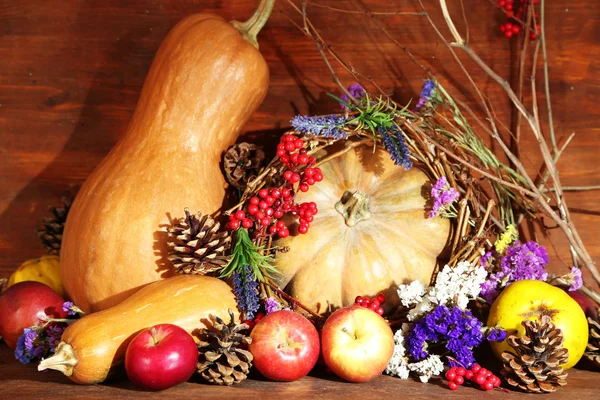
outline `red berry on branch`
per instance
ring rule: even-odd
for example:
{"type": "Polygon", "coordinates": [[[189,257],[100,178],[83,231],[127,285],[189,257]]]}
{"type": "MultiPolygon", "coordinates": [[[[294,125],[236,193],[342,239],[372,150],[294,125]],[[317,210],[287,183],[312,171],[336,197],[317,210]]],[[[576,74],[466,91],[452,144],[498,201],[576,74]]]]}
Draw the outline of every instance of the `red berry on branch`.
{"type": "Polygon", "coordinates": [[[288,237],[289,235],[289,231],[288,229],[284,227],[285,228],[280,229],[278,232],[279,237],[284,238],[288,237]]]}
{"type": "Polygon", "coordinates": [[[275,188],[270,191],[270,195],[275,198],[277,198],[281,197],[282,193],[279,189],[275,188]]]}
{"type": "Polygon", "coordinates": [[[261,210],[263,210],[267,208],[269,206],[265,200],[263,200],[259,202],[259,205],[258,205],[261,210]]]}
{"type": "Polygon", "coordinates": [[[504,32],[504,36],[509,39],[513,36],[512,27],[511,30],[508,30],[508,29],[504,32]]]}
{"type": "Polygon", "coordinates": [[[471,366],[471,371],[476,374],[477,373],[478,373],[481,368],[482,367],[478,364],[473,364],[472,368],[471,366]]]}
{"type": "Polygon", "coordinates": [[[378,301],[382,304],[385,303],[385,295],[381,293],[380,292],[377,296],[378,301]]]}
{"type": "Polygon", "coordinates": [[[269,228],[269,232],[270,234],[274,234],[278,232],[278,230],[276,226],[274,225],[269,228]]]}
{"type": "Polygon", "coordinates": [[[293,154],[291,154],[290,157],[291,162],[295,164],[298,164],[299,160],[299,154],[295,153],[293,154]]]}
{"type": "Polygon", "coordinates": [[[464,377],[459,375],[460,376],[457,376],[454,380],[455,383],[459,385],[462,385],[464,382],[464,377]]]}
{"type": "Polygon", "coordinates": [[[381,316],[385,313],[384,312],[383,308],[379,307],[376,311],[377,314],[381,316]]]}
{"type": "Polygon", "coordinates": [[[264,199],[265,198],[269,196],[268,190],[266,189],[261,189],[258,193],[259,197],[264,199]]]}
{"type": "Polygon", "coordinates": [[[268,226],[271,222],[271,218],[267,217],[265,217],[261,219],[261,224],[264,226],[268,226]]]}
{"type": "Polygon", "coordinates": [[[469,370],[467,370],[464,376],[466,378],[464,379],[470,380],[472,379],[474,375],[473,371],[469,370]]]}
{"type": "Polygon", "coordinates": [[[268,197],[265,199],[265,203],[266,202],[268,206],[272,206],[274,204],[275,200],[273,197],[268,197]]]}
{"type": "Polygon", "coordinates": [[[259,220],[262,220],[265,216],[265,215],[264,211],[260,210],[258,211],[253,215],[259,220]]]}
{"type": "Polygon", "coordinates": [[[449,382],[448,386],[450,390],[454,390],[453,391],[458,389],[458,385],[454,382],[449,382]]]}
{"type": "Polygon", "coordinates": [[[308,231],[308,226],[306,225],[300,225],[298,228],[298,232],[301,234],[306,234],[308,231]]]}
{"type": "Polygon", "coordinates": [[[482,387],[484,390],[489,391],[493,389],[494,387],[494,385],[490,382],[488,381],[483,384],[482,387]]]}
{"type": "Polygon", "coordinates": [[[248,207],[248,213],[251,215],[255,215],[258,210],[258,206],[251,204],[248,207]]]}
{"type": "Polygon", "coordinates": [[[319,172],[320,173],[315,173],[313,177],[316,182],[319,182],[323,180],[323,175],[319,172]]]}
{"type": "Polygon", "coordinates": [[[458,369],[457,367],[456,374],[459,376],[464,376],[466,372],[466,369],[463,367],[459,367],[458,369]]]}
{"type": "Polygon", "coordinates": [[[290,180],[293,174],[294,173],[290,170],[286,170],[283,175],[284,179],[288,181],[290,180]]]}
{"type": "Polygon", "coordinates": [[[253,225],[253,221],[247,218],[242,221],[242,226],[246,229],[248,229],[252,227],[253,225]]]}
{"type": "Polygon", "coordinates": [[[273,215],[276,219],[282,218],[284,214],[282,210],[276,210],[273,215]]]}
{"type": "Polygon", "coordinates": [[[243,220],[245,217],[245,212],[242,210],[237,210],[235,213],[235,215],[236,219],[241,220],[243,220]]]}
{"type": "Polygon", "coordinates": [[[303,154],[300,154],[298,158],[298,162],[301,164],[307,164],[308,160],[309,159],[307,155],[303,154]]]}
{"type": "Polygon", "coordinates": [[[291,152],[295,150],[296,149],[294,143],[290,142],[286,142],[288,143],[285,143],[285,150],[289,152],[291,152]]]}
{"type": "Polygon", "coordinates": [[[240,221],[236,220],[233,220],[229,222],[229,226],[231,230],[237,230],[240,226],[240,221]]]}
{"type": "Polygon", "coordinates": [[[270,207],[266,208],[264,212],[265,212],[265,215],[269,217],[273,216],[274,212],[275,211],[271,208],[270,207]]]}
{"type": "Polygon", "coordinates": [[[305,192],[307,192],[309,189],[309,185],[306,183],[302,183],[299,187],[300,191],[305,192]]]}
{"type": "Polygon", "coordinates": [[[513,34],[517,34],[520,33],[521,28],[520,27],[520,26],[516,24],[512,26],[512,30],[513,34]]]}
{"type": "Polygon", "coordinates": [[[290,179],[288,180],[292,183],[296,183],[300,181],[300,175],[296,173],[293,173],[290,179]]]}

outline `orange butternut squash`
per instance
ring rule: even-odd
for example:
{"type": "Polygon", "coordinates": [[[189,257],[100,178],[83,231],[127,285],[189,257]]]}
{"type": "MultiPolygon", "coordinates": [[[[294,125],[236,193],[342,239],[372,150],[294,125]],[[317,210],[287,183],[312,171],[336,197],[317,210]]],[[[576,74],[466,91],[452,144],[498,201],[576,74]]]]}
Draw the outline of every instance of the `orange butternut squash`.
{"type": "Polygon", "coordinates": [[[239,318],[235,297],[230,287],[224,282],[216,278],[193,275],[180,275],[150,284],[116,306],[99,312],[88,315],[70,325],[64,332],[54,355],[42,361],[39,365],[38,370],[52,369],[59,370],[76,383],[85,384],[92,384],[104,381],[114,366],[122,364],[128,344],[140,330],[159,324],[168,323],[179,326],[191,333],[197,329],[210,327],[209,314],[216,315],[225,320],[229,320],[229,308],[239,318]]]}
{"type": "Polygon", "coordinates": [[[241,128],[265,96],[268,85],[268,66],[258,50],[255,37],[271,11],[274,0],[261,0],[258,12],[245,23],[228,23],[220,17],[209,14],[190,15],[173,28],[160,46],[147,77],[134,115],[126,134],[88,178],[74,201],[66,222],[61,252],[61,271],[66,293],[84,312],[94,312],[114,306],[148,283],[173,275],[173,267],[167,259],[166,226],[169,221],[169,213],[180,213],[185,207],[211,214],[221,207],[225,196],[225,183],[220,170],[221,155],[236,139],[241,128]]]}

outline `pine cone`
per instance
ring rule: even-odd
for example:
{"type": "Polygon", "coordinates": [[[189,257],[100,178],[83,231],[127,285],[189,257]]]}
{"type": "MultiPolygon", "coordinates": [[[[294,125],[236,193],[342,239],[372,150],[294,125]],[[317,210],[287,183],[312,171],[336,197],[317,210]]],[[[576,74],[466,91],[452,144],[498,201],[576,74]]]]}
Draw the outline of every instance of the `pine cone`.
{"type": "Polygon", "coordinates": [[[246,142],[233,145],[228,149],[224,156],[224,170],[228,181],[232,186],[244,190],[250,177],[257,175],[265,159],[265,154],[260,147],[246,142]]]}
{"type": "Polygon", "coordinates": [[[61,247],[62,237],[65,222],[72,203],[72,201],[66,198],[61,198],[64,205],[62,208],[54,207],[49,207],[49,211],[55,216],[52,218],[44,218],[43,223],[44,227],[35,232],[36,236],[41,239],[43,245],[50,255],[59,255],[61,247]]]}
{"type": "Polygon", "coordinates": [[[203,378],[212,383],[229,386],[242,382],[247,376],[252,366],[253,356],[245,347],[251,343],[251,338],[245,335],[243,331],[248,329],[248,324],[235,324],[233,313],[229,310],[231,321],[226,325],[223,320],[211,314],[209,317],[213,324],[212,329],[202,329],[199,334],[201,340],[198,344],[199,352],[199,359],[197,370],[203,378]]]}
{"type": "Polygon", "coordinates": [[[553,392],[560,386],[566,385],[567,374],[560,365],[566,363],[568,359],[568,349],[563,348],[563,336],[561,330],[555,327],[549,316],[543,316],[541,321],[523,321],[522,323],[525,328],[525,336],[519,337],[513,334],[507,339],[515,354],[507,351],[503,352],[502,357],[504,364],[504,368],[501,372],[509,384],[528,392],[539,393],[546,393],[553,392]]]}
{"type": "Polygon", "coordinates": [[[170,239],[168,244],[170,248],[168,259],[172,262],[179,272],[187,274],[198,274],[203,275],[220,270],[230,261],[230,257],[223,255],[225,250],[229,248],[231,241],[231,237],[229,231],[219,231],[220,224],[209,215],[191,215],[188,209],[185,209],[186,217],[175,226],[168,229],[170,239]]]}
{"type": "Polygon", "coordinates": [[[589,326],[590,329],[588,339],[587,350],[584,354],[584,357],[594,363],[596,367],[600,367],[600,323],[591,318],[588,318],[589,326]]]}

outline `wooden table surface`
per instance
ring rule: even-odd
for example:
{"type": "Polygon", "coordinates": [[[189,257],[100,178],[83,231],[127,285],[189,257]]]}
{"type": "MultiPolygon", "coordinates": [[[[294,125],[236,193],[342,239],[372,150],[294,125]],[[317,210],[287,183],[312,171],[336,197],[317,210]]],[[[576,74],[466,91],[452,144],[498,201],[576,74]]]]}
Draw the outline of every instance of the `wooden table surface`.
{"type": "MultiPolygon", "coordinates": [[[[111,0],[0,0],[0,277],[6,277],[24,260],[44,254],[41,246],[33,234],[50,205],[57,205],[62,195],[74,192],[123,134],[132,115],[148,68],[163,37],[180,18],[202,10],[217,13],[225,18],[243,20],[250,15],[258,0],[137,0],[133,1],[111,0]]],[[[600,60],[600,1],[575,0],[567,2],[547,2],[548,52],[555,126],[560,143],[574,131],[575,137],[558,164],[564,186],[600,185],[600,60]]],[[[425,75],[371,20],[379,21],[398,42],[409,47],[420,61],[432,67],[446,85],[463,93],[460,97],[472,103],[473,97],[466,80],[423,17],[410,15],[372,16],[349,14],[309,5],[308,14],[334,49],[358,71],[372,78],[385,90],[403,103],[417,96],[425,75]]],[[[339,110],[326,92],[339,92],[312,42],[287,20],[301,20],[285,0],[279,0],[271,19],[259,37],[260,46],[270,68],[271,82],[267,98],[245,128],[247,138],[267,143],[289,125],[289,119],[297,113],[325,113],[339,110]]],[[[460,398],[481,398],[481,391],[467,389],[452,393],[435,385],[425,385],[384,377],[365,385],[352,385],[319,378],[307,378],[291,384],[277,384],[250,380],[234,390],[189,384],[172,389],[169,396],[209,396],[279,397],[291,394],[307,397],[376,397],[409,394],[418,399],[438,395],[460,398]]],[[[47,397],[127,397],[135,394],[128,385],[79,388],[53,373],[41,374],[31,367],[18,364],[4,345],[0,346],[0,397],[37,393],[47,397]]],[[[518,43],[501,38],[497,30],[504,17],[490,0],[464,0],[472,45],[492,67],[509,80],[514,80],[518,43]]],[[[580,233],[594,260],[600,259],[600,213],[599,190],[566,194],[580,233]]],[[[329,0],[316,3],[353,11],[359,3],[372,11],[418,11],[417,0],[329,0]]],[[[591,398],[599,388],[599,378],[587,372],[573,371],[568,387],[555,396],[565,399],[591,398]]],[[[467,61],[500,120],[510,125],[511,110],[500,89],[467,61]]],[[[538,239],[549,248],[553,270],[562,271],[569,265],[567,246],[557,231],[538,239]]],[[[527,136],[522,140],[526,165],[534,174],[540,163],[533,138],[527,136]]],[[[450,2],[460,30],[464,31],[458,0],[450,2]]],[[[431,13],[445,34],[438,10],[431,13]]],[[[343,82],[354,83],[338,67],[343,82]]],[[[438,2],[424,1],[432,11],[438,2]]]]}

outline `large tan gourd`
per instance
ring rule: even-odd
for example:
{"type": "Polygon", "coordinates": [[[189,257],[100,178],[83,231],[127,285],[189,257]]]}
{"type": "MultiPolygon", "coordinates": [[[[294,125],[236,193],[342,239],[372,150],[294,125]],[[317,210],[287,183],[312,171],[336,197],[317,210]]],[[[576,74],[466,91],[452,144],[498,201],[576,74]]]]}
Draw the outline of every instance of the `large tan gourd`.
{"type": "Polygon", "coordinates": [[[128,344],[140,330],[159,324],[173,324],[181,327],[191,333],[198,329],[210,327],[209,318],[210,313],[229,322],[228,310],[234,311],[235,319],[239,317],[235,297],[230,287],[223,281],[211,277],[192,275],[180,275],[150,284],[116,306],[99,312],[88,315],[70,325],[64,332],[55,354],[40,363],[39,370],[52,369],[59,370],[75,382],[82,384],[92,384],[104,381],[113,367],[122,363],[128,344]]]}
{"type": "Polygon", "coordinates": [[[75,199],[66,223],[61,252],[62,276],[67,293],[76,304],[87,312],[99,311],[119,303],[146,284],[173,275],[173,268],[167,259],[166,226],[170,217],[180,217],[185,207],[205,213],[213,213],[221,207],[225,197],[225,184],[220,168],[221,153],[234,142],[243,125],[264,98],[268,85],[268,68],[255,43],[258,23],[264,23],[272,7],[272,0],[263,0],[256,14],[246,23],[236,23],[236,27],[215,15],[199,14],[186,17],[173,28],[160,46],[146,80],[133,118],[126,134],[90,176],[75,199]]]}
{"type": "Polygon", "coordinates": [[[415,167],[407,171],[393,163],[386,152],[380,148],[374,153],[369,146],[351,151],[322,165],[323,181],[315,185],[306,193],[299,193],[296,199],[298,203],[314,201],[319,209],[307,235],[292,235],[276,244],[291,247],[289,252],[278,254],[277,266],[282,273],[277,281],[282,287],[286,286],[291,295],[306,305],[321,312],[326,310],[328,303],[335,307],[352,305],[357,295],[375,295],[384,291],[390,300],[388,304],[397,303],[396,286],[416,279],[429,283],[438,256],[444,248],[449,237],[449,220],[441,218],[427,219],[427,194],[431,189],[430,182],[424,173],[415,167]]]}

